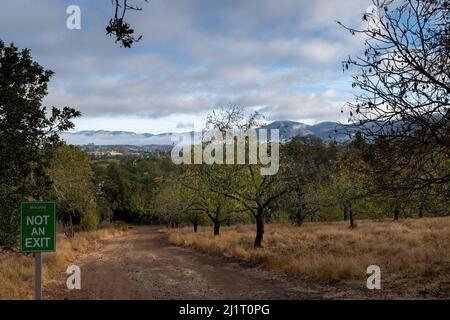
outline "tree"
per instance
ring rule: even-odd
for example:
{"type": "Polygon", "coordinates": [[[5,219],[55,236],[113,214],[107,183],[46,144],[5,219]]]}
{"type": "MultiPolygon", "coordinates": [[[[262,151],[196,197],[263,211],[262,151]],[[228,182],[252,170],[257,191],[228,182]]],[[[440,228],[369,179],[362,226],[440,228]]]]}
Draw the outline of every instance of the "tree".
{"type": "Polygon", "coordinates": [[[51,157],[48,172],[52,182],[51,193],[51,198],[57,200],[57,211],[58,219],[62,222],[65,227],[65,234],[70,237],[73,236],[73,225],[77,225],[83,230],[92,230],[96,228],[98,223],[101,218],[97,201],[98,197],[94,183],[92,165],[89,156],[74,146],[63,145],[55,150],[51,157]]]}
{"type": "Polygon", "coordinates": [[[270,206],[276,202],[276,200],[289,192],[289,186],[281,177],[281,179],[277,176],[260,175],[259,169],[259,165],[247,165],[242,167],[237,176],[235,182],[229,190],[224,192],[225,195],[241,203],[254,217],[256,224],[256,234],[254,244],[254,248],[261,248],[264,234],[264,225],[265,219],[270,213],[270,206]]]}
{"type": "Polygon", "coordinates": [[[176,168],[169,158],[155,157],[150,157],[145,159],[132,159],[119,162],[112,162],[106,165],[99,163],[94,164],[95,182],[97,189],[99,204],[102,208],[106,209],[107,216],[111,216],[108,212],[112,210],[112,219],[136,223],[158,223],[160,216],[157,209],[154,205],[155,199],[165,179],[177,177],[178,173],[176,168]]]}
{"type": "MultiPolygon", "coordinates": [[[[248,161],[249,145],[248,137],[245,141],[245,147],[248,152],[246,155],[246,164],[231,166],[226,174],[208,177],[213,180],[210,183],[212,191],[222,195],[237,202],[245,209],[252,214],[256,223],[256,233],[254,247],[261,248],[264,234],[264,221],[270,212],[270,207],[279,198],[288,192],[287,185],[283,183],[283,179],[278,179],[278,175],[260,175],[261,164],[252,164],[248,161]]],[[[224,133],[228,130],[233,130],[236,132],[245,133],[262,126],[259,122],[260,115],[257,113],[246,115],[242,107],[231,105],[226,108],[214,112],[208,116],[207,122],[209,126],[224,133]]],[[[260,144],[257,148],[261,148],[260,144]]]]}
{"type": "Polygon", "coordinates": [[[402,186],[410,191],[419,190],[433,184],[449,185],[450,177],[448,163],[450,140],[450,112],[449,108],[450,88],[450,2],[446,0],[374,0],[374,11],[363,16],[368,23],[366,28],[358,29],[344,27],[354,35],[363,35],[365,46],[364,55],[344,61],[344,70],[354,66],[358,71],[354,76],[353,86],[360,89],[355,102],[349,104],[349,121],[353,130],[364,134],[367,139],[384,143],[382,155],[390,160],[403,159],[399,166],[393,166],[398,172],[406,169],[416,174],[404,175],[402,186]],[[437,169],[435,164],[447,164],[444,170],[437,169]]]}
{"type": "Polygon", "coordinates": [[[185,168],[184,173],[180,179],[181,183],[192,196],[192,205],[190,211],[191,216],[194,213],[200,213],[207,217],[213,225],[213,232],[214,236],[220,235],[220,226],[225,223],[229,224],[233,218],[233,215],[246,211],[236,201],[225,196],[219,190],[215,184],[219,180],[224,181],[234,169],[227,166],[219,165],[210,165],[202,164],[200,165],[192,165],[185,168]]]}
{"type": "Polygon", "coordinates": [[[66,106],[62,110],[54,107],[49,111],[41,103],[47,92],[47,87],[53,72],[45,69],[33,60],[28,49],[19,50],[12,44],[7,46],[0,40],[0,197],[2,204],[0,211],[0,246],[10,248],[16,246],[19,220],[19,202],[23,200],[40,199],[49,189],[51,182],[45,171],[52,151],[60,145],[59,132],[73,128],[72,118],[80,116],[80,112],[66,106]]]}
{"type": "Polygon", "coordinates": [[[375,193],[373,178],[368,167],[368,156],[370,147],[359,134],[356,139],[349,144],[346,149],[338,153],[336,165],[330,176],[330,185],[335,201],[342,211],[344,220],[349,220],[350,228],[356,228],[356,209],[362,207],[360,203],[375,193]]]}
{"type": "Polygon", "coordinates": [[[144,194],[145,191],[141,183],[137,181],[135,176],[128,166],[120,164],[112,163],[107,167],[106,179],[102,182],[101,191],[110,204],[113,214],[113,220],[120,220],[135,223],[141,222],[141,218],[145,215],[147,208],[147,199],[144,194]]]}
{"type": "Polygon", "coordinates": [[[284,203],[283,209],[290,213],[290,220],[299,226],[303,223],[304,219],[308,217],[312,220],[320,209],[324,204],[320,194],[320,187],[329,181],[327,181],[332,167],[336,160],[336,150],[333,145],[327,147],[321,139],[311,136],[305,137],[295,137],[282,148],[282,159],[286,162],[285,177],[290,186],[290,192],[280,201],[284,203]]]}
{"type": "Polygon", "coordinates": [[[186,214],[185,215],[187,221],[192,224],[193,228],[193,231],[196,233],[198,230],[198,226],[204,223],[205,221],[204,215],[202,211],[199,211],[195,209],[191,209],[193,210],[187,210],[186,214]]]}
{"type": "Polygon", "coordinates": [[[193,209],[194,204],[193,195],[189,193],[177,179],[173,177],[166,177],[159,180],[159,189],[153,202],[153,210],[159,214],[159,222],[166,225],[167,227],[171,226],[173,228],[178,227],[183,220],[188,219],[193,225],[195,231],[202,218],[193,209]]]}

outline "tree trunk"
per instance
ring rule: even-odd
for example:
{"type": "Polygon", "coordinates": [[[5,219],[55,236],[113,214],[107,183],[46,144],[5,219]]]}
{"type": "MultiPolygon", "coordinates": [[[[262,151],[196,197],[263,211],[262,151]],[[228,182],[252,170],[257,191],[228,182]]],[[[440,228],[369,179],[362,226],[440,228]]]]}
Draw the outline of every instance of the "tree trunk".
{"type": "Polygon", "coordinates": [[[394,212],[394,220],[398,220],[399,218],[399,211],[398,207],[395,207],[394,212]]]}
{"type": "Polygon", "coordinates": [[[264,233],[264,219],[262,215],[261,215],[257,217],[256,222],[256,235],[255,239],[254,248],[261,248],[262,246],[263,237],[264,233]]]}
{"type": "Polygon", "coordinates": [[[214,233],[214,236],[216,236],[220,235],[220,222],[216,221],[214,221],[214,225],[213,229],[214,233]]]}
{"type": "Polygon", "coordinates": [[[344,207],[343,212],[344,221],[347,221],[348,219],[348,214],[347,207],[344,207]]]}
{"type": "Polygon", "coordinates": [[[193,227],[195,234],[198,230],[198,224],[197,223],[193,223],[193,227]]]}
{"type": "Polygon", "coordinates": [[[424,206],[422,205],[420,205],[419,210],[419,218],[423,218],[424,216],[424,206]]]}
{"type": "Polygon", "coordinates": [[[302,226],[303,222],[306,217],[306,215],[304,215],[298,214],[298,218],[296,222],[296,224],[298,227],[302,226]]]}
{"type": "Polygon", "coordinates": [[[69,238],[69,239],[74,237],[74,232],[72,216],[68,217],[70,218],[68,222],[67,223],[63,222],[64,230],[64,232],[67,238],[69,238]]]}
{"type": "Polygon", "coordinates": [[[353,211],[351,207],[350,207],[348,211],[350,220],[350,228],[353,228],[351,229],[355,228],[355,225],[353,211]]]}

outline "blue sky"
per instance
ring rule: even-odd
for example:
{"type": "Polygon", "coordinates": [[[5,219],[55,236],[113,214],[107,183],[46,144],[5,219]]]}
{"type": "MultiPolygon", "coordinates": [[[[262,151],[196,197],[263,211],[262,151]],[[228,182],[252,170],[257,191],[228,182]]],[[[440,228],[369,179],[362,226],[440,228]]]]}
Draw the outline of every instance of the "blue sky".
{"type": "Polygon", "coordinates": [[[371,0],[319,0],[315,1],[291,0],[152,0],[147,3],[141,0],[129,0],[143,7],[143,12],[130,12],[127,19],[144,38],[131,49],[123,49],[104,33],[105,27],[114,10],[110,0],[0,0],[0,38],[5,42],[13,42],[18,46],[31,48],[34,59],[55,72],[44,104],[59,106],[70,105],[82,111],[83,117],[76,121],[76,130],[120,130],[157,133],[189,130],[194,125],[201,126],[206,116],[213,108],[231,103],[262,111],[268,120],[294,120],[313,123],[329,120],[342,120],[340,110],[342,105],[352,98],[350,74],[343,74],[340,62],[348,56],[360,52],[363,43],[337,26],[336,19],[353,26],[360,26],[362,15],[371,4],[371,0]],[[66,26],[66,7],[73,4],[81,7],[82,30],[68,30],[66,26]]]}

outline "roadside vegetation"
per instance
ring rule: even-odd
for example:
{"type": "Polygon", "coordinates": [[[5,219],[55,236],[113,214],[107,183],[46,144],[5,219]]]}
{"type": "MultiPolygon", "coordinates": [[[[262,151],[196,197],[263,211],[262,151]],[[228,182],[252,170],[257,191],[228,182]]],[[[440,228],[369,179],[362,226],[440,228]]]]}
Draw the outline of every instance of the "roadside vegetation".
{"type": "MultiPolygon", "coordinates": [[[[65,273],[68,266],[72,263],[76,263],[78,257],[92,249],[102,241],[129,234],[133,231],[120,224],[114,227],[104,228],[98,230],[86,232],[79,232],[71,238],[67,238],[63,233],[58,233],[57,238],[57,251],[54,253],[43,254],[43,282],[44,286],[50,283],[58,274],[65,273]]],[[[0,251],[0,299],[30,299],[34,298],[34,258],[32,254],[22,254],[17,252],[5,251],[0,251]]]]}

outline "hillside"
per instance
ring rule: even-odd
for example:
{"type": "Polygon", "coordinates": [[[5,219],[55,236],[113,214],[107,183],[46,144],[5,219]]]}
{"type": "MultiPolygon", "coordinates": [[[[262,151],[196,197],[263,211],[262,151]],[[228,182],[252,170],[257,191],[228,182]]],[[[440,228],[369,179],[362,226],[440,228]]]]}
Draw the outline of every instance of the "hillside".
{"type": "MultiPolygon", "coordinates": [[[[109,131],[101,130],[91,131],[84,131],[68,133],[62,133],[61,136],[67,143],[75,145],[86,145],[90,144],[110,146],[110,145],[155,146],[163,146],[172,145],[171,137],[174,133],[163,133],[159,134],[143,133],[137,133],[126,131],[109,131]]],[[[276,121],[267,125],[267,129],[280,129],[280,139],[284,140],[288,140],[296,136],[302,136],[313,135],[324,140],[328,140],[335,137],[335,129],[341,125],[335,122],[324,122],[314,125],[307,125],[301,122],[289,121],[276,121]]],[[[337,139],[342,140],[344,137],[338,135],[337,139]]]]}

